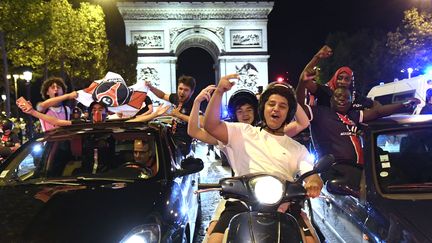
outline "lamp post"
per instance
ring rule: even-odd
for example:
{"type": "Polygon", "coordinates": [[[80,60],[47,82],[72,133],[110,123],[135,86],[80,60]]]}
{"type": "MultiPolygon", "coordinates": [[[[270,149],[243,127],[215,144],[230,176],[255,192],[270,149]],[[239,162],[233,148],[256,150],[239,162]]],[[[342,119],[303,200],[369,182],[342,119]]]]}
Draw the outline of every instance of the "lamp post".
{"type": "Polygon", "coordinates": [[[6,110],[6,101],[5,103],[7,96],[6,98],[6,94],[3,94],[2,93],[1,98],[4,104],[6,110]]]}
{"type": "Polygon", "coordinates": [[[18,98],[18,89],[17,82],[20,76],[19,74],[13,74],[12,76],[14,80],[14,84],[15,96],[15,100],[19,99],[18,98]]]}
{"type": "Polygon", "coordinates": [[[30,102],[31,99],[30,92],[30,82],[32,78],[32,72],[30,71],[24,71],[23,73],[23,77],[26,81],[26,86],[27,98],[30,102]]]}
{"type": "MultiPolygon", "coordinates": [[[[32,78],[32,72],[30,71],[24,71],[23,74],[23,79],[26,80],[26,86],[27,100],[30,101],[31,101],[30,84],[30,82],[32,78]]],[[[28,128],[30,128],[27,130],[28,138],[32,138],[33,136],[33,118],[29,115],[29,124],[28,128]]]]}
{"type": "Polygon", "coordinates": [[[407,70],[408,74],[408,78],[411,78],[411,75],[413,71],[413,68],[408,68],[407,70]]]}

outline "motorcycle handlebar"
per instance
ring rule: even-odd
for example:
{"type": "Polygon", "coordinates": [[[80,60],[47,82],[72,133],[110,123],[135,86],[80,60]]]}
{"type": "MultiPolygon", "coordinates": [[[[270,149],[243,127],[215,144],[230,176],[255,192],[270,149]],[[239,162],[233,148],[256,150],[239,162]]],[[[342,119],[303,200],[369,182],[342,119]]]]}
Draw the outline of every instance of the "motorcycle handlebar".
{"type": "Polygon", "coordinates": [[[218,183],[199,183],[198,185],[198,189],[217,189],[221,188],[220,184],[218,183]]]}
{"type": "Polygon", "coordinates": [[[194,191],[195,194],[204,193],[202,192],[216,191],[220,191],[222,190],[221,186],[217,183],[199,183],[198,186],[198,190],[194,191]]]}

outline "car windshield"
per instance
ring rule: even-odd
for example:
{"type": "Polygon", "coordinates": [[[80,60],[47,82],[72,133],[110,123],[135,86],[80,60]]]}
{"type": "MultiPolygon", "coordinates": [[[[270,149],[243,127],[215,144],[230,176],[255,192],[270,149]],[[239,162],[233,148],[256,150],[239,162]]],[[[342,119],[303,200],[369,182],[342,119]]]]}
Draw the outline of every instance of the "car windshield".
{"type": "Polygon", "coordinates": [[[88,131],[90,132],[54,136],[27,143],[24,148],[0,173],[0,180],[4,183],[68,183],[103,180],[133,181],[137,179],[145,179],[157,176],[159,169],[159,161],[158,150],[154,133],[146,131],[141,131],[113,133],[88,131]]]}
{"type": "Polygon", "coordinates": [[[378,181],[381,189],[384,193],[422,193],[426,192],[430,193],[432,190],[432,128],[422,128],[424,129],[404,130],[393,132],[382,133],[376,136],[376,140],[377,148],[375,154],[376,164],[375,164],[378,181]]]}

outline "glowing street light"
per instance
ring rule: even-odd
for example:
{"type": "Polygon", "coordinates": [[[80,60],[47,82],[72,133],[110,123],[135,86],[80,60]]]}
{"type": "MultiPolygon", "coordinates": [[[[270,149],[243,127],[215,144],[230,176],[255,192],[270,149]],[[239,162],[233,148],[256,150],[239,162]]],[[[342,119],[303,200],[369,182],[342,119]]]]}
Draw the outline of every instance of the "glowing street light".
{"type": "Polygon", "coordinates": [[[413,71],[413,68],[408,68],[407,70],[408,74],[408,78],[411,78],[411,75],[413,71]]]}

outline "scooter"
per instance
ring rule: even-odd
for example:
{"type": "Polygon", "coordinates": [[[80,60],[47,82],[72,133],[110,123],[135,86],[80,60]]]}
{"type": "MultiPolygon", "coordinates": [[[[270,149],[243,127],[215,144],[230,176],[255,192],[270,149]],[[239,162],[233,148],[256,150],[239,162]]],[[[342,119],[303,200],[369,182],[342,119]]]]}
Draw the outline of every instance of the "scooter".
{"type": "Polygon", "coordinates": [[[300,242],[305,242],[304,235],[294,216],[288,212],[284,213],[276,211],[282,203],[289,203],[290,207],[301,206],[307,198],[307,194],[302,182],[307,177],[314,174],[323,172],[334,163],[334,155],[327,155],[320,158],[312,170],[302,175],[292,182],[281,179],[275,176],[263,173],[255,173],[242,176],[226,178],[221,179],[218,184],[199,184],[197,193],[201,193],[211,191],[220,191],[220,195],[226,199],[236,199],[241,201],[246,205],[249,211],[238,214],[232,218],[224,237],[224,242],[234,243],[243,242],[259,243],[300,242]]]}

